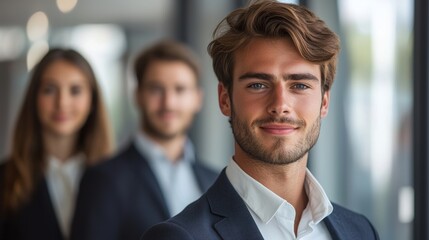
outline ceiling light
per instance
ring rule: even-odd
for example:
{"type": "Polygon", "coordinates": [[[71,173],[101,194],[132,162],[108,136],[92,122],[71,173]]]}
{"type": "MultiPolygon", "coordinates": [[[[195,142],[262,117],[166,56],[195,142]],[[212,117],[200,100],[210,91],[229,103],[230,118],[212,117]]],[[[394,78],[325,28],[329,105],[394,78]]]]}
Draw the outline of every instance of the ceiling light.
{"type": "Polygon", "coordinates": [[[56,0],[57,5],[60,11],[64,13],[67,13],[73,10],[75,7],[77,3],[77,0],[56,0]]]}
{"type": "Polygon", "coordinates": [[[47,15],[43,12],[39,11],[39,12],[34,13],[29,19],[27,23],[27,34],[29,39],[34,42],[35,41],[45,38],[47,34],[49,26],[49,23],[47,15]]]}

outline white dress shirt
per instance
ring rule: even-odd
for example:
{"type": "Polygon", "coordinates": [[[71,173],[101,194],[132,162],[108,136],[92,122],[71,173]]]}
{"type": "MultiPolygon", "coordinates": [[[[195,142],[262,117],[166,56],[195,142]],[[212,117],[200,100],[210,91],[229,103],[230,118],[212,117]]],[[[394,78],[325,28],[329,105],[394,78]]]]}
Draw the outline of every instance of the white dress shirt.
{"type": "Polygon", "coordinates": [[[247,174],[232,159],[226,169],[226,175],[234,188],[245,202],[256,224],[264,239],[271,240],[299,239],[302,240],[331,240],[330,234],[322,220],[329,215],[333,211],[333,207],[323,189],[307,168],[305,183],[305,190],[308,196],[309,201],[303,213],[298,226],[297,236],[294,231],[295,210],[293,206],[247,174]]]}
{"type": "Polygon", "coordinates": [[[187,138],[183,152],[182,158],[174,162],[169,160],[161,147],[151,140],[143,133],[138,133],[135,139],[135,144],[138,150],[147,160],[159,183],[171,216],[175,215],[182,211],[188,204],[198,199],[202,193],[199,186],[192,167],[192,164],[195,160],[195,153],[191,141],[187,138]]]}
{"type": "Polygon", "coordinates": [[[72,217],[74,210],[76,197],[80,180],[84,169],[84,161],[85,157],[83,154],[79,154],[65,161],[61,161],[52,156],[48,158],[46,177],[47,186],[59,224],[61,230],[64,236],[68,238],[70,231],[72,217]]]}

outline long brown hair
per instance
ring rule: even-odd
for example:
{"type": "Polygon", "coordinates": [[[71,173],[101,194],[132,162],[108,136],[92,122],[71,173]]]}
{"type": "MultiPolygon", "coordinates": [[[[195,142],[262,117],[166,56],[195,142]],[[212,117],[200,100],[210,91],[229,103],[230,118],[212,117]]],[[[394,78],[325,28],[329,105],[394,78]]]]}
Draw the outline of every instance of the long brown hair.
{"type": "Polygon", "coordinates": [[[53,49],[48,52],[34,68],[24,100],[18,116],[12,138],[12,145],[10,157],[6,163],[3,182],[3,210],[14,210],[20,207],[31,195],[36,185],[41,179],[45,170],[46,160],[42,138],[42,129],[38,114],[37,98],[42,78],[47,68],[53,63],[57,61],[66,61],[72,64],[81,70],[87,78],[91,87],[91,109],[87,119],[79,134],[76,149],[84,153],[86,157],[87,165],[96,163],[110,154],[113,146],[109,123],[99,87],[92,69],[90,65],[83,56],[74,50],[66,49],[53,49]]]}
{"type": "Polygon", "coordinates": [[[214,39],[208,46],[208,51],[212,58],[214,71],[219,81],[231,92],[233,80],[232,72],[234,65],[234,53],[239,49],[247,45],[252,38],[268,38],[291,39],[296,48],[302,57],[311,62],[319,64],[322,78],[322,91],[329,91],[335,77],[336,62],[340,47],[340,41],[336,34],[329,29],[324,22],[313,13],[304,7],[297,5],[282,3],[272,0],[262,0],[253,2],[247,7],[238,9],[233,11],[220,22],[213,34],[214,39]]]}

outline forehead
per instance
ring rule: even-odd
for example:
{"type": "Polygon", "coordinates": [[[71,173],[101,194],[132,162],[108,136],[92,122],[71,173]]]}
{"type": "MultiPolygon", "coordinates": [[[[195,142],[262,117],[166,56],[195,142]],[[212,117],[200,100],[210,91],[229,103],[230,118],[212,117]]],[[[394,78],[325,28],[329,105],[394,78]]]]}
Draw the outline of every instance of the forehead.
{"type": "Polygon", "coordinates": [[[147,68],[143,77],[144,83],[149,84],[163,84],[161,85],[170,84],[196,84],[198,80],[196,74],[192,68],[186,63],[182,61],[178,60],[157,60],[150,63],[147,68]]]}
{"type": "Polygon", "coordinates": [[[41,77],[42,83],[50,82],[53,83],[88,83],[88,77],[83,70],[74,64],[68,61],[64,60],[56,60],[48,65],[43,72],[41,77]]]}
{"type": "Polygon", "coordinates": [[[249,43],[235,52],[234,57],[234,67],[233,72],[234,80],[240,74],[248,72],[258,72],[274,74],[281,74],[304,73],[304,72],[311,73],[320,79],[320,67],[318,64],[307,61],[302,57],[290,39],[284,38],[280,39],[274,38],[275,39],[267,38],[253,38],[249,43]]]}

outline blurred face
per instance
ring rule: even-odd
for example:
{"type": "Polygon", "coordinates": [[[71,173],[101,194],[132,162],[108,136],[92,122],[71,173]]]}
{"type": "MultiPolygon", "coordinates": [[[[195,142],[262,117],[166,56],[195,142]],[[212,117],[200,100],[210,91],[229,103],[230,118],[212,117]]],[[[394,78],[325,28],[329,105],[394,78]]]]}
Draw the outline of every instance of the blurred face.
{"type": "Polygon", "coordinates": [[[143,130],[148,134],[153,137],[166,140],[184,135],[191,124],[194,117],[201,107],[202,97],[198,86],[196,77],[192,69],[186,64],[180,61],[154,61],[149,66],[143,78],[142,83],[137,92],[137,102],[142,115],[143,130]]]}
{"type": "Polygon", "coordinates": [[[75,136],[83,126],[89,114],[91,107],[91,90],[88,79],[80,69],[65,61],[61,60],[53,63],[46,69],[42,77],[37,99],[38,113],[44,134],[50,134],[65,137],[75,136]]]}
{"type": "Polygon", "coordinates": [[[242,156],[271,164],[288,164],[302,159],[316,142],[319,134],[321,118],[327,115],[329,100],[329,92],[325,92],[322,97],[320,67],[302,58],[291,42],[277,39],[263,39],[255,38],[245,47],[236,52],[233,74],[233,88],[231,96],[223,85],[219,84],[219,101],[221,110],[223,114],[230,117],[231,124],[236,143],[236,156],[242,156]]]}

